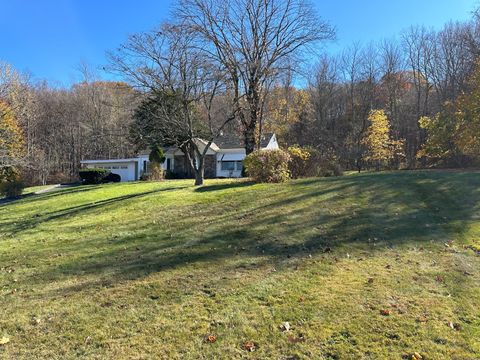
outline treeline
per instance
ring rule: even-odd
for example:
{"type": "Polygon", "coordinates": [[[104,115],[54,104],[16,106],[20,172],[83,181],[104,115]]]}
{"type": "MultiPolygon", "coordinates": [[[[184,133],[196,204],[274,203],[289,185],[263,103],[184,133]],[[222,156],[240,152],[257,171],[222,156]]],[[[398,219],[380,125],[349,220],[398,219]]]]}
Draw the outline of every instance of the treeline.
{"type": "Polygon", "coordinates": [[[40,184],[66,182],[77,180],[80,160],[87,158],[112,158],[132,155],[134,151],[130,142],[129,129],[136,101],[135,93],[132,88],[124,83],[99,81],[93,78],[85,71],[85,80],[66,89],[52,87],[44,82],[36,83],[4,62],[0,67],[0,133],[3,139],[0,143],[0,163],[1,167],[13,166],[22,170],[24,182],[28,184],[40,184]],[[13,125],[20,128],[21,132],[15,132],[13,125]]]}
{"type": "Polygon", "coordinates": [[[326,154],[333,154],[348,169],[359,169],[375,166],[369,160],[369,149],[364,140],[372,123],[369,118],[374,110],[383,110],[388,118],[393,140],[404,141],[404,157],[401,166],[411,168],[430,166],[466,166],[474,164],[478,153],[454,145],[455,141],[460,144],[469,131],[474,131],[474,116],[460,124],[455,118],[455,112],[466,111],[465,102],[474,101],[479,92],[477,63],[480,49],[480,23],[476,13],[471,22],[463,23],[449,23],[440,31],[429,30],[423,27],[413,27],[399,34],[399,39],[366,46],[354,45],[337,56],[324,56],[310,75],[308,87],[302,90],[296,90],[288,80],[282,86],[271,93],[269,109],[273,109],[273,116],[265,118],[265,129],[276,131],[286,144],[308,145],[320,149],[326,154]],[[456,141],[451,137],[456,133],[456,141]],[[465,130],[457,131],[460,126],[465,130]]]}
{"type": "Polygon", "coordinates": [[[111,53],[109,70],[123,76],[125,82],[101,81],[86,68],[82,70],[83,81],[67,89],[53,87],[45,82],[34,81],[5,63],[0,63],[0,169],[12,167],[22,170],[24,180],[29,184],[55,183],[76,180],[81,159],[129,157],[140,147],[169,144],[183,146],[198,174],[202,178],[202,154],[194,140],[200,137],[210,142],[221,132],[232,131],[243,137],[248,154],[256,149],[260,133],[274,130],[283,146],[297,145],[309,147],[346,169],[387,168],[419,168],[431,166],[460,167],[476,165],[479,156],[480,104],[480,17],[477,12],[469,22],[447,24],[439,31],[414,26],[400,34],[397,39],[363,46],[355,44],[335,56],[313,55],[311,50],[317,45],[334,37],[332,28],[314,16],[314,12],[304,0],[258,2],[253,0],[211,1],[179,0],[172,20],[151,32],[134,35],[117,52],[111,53]],[[307,71],[298,65],[306,60],[317,65],[307,71]],[[298,88],[300,77],[307,80],[306,86],[298,88]]]}

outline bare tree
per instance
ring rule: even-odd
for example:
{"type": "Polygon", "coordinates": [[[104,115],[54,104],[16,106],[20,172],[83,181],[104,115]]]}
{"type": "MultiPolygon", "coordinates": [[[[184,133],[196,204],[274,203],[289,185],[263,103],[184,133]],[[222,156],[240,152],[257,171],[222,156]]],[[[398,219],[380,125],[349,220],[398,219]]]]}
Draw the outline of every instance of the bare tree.
{"type": "Polygon", "coordinates": [[[182,26],[186,27],[197,38],[199,47],[224,69],[228,77],[234,105],[243,129],[246,153],[251,153],[256,147],[255,131],[261,119],[266,93],[267,85],[287,67],[300,61],[305,50],[322,40],[332,39],[334,32],[332,28],[317,17],[315,11],[308,1],[300,0],[184,0],[179,0],[176,13],[182,26]]]}
{"type": "Polygon", "coordinates": [[[381,79],[382,91],[386,96],[385,101],[387,105],[392,123],[394,124],[398,123],[399,115],[399,104],[402,93],[403,77],[405,66],[404,56],[398,43],[394,41],[383,41],[380,45],[379,51],[380,53],[380,67],[382,75],[381,79]]]}
{"type": "Polygon", "coordinates": [[[434,49],[434,34],[430,32],[424,27],[412,27],[402,34],[403,43],[406,54],[409,67],[411,71],[410,76],[416,91],[416,119],[428,114],[428,106],[430,93],[432,89],[431,79],[431,75],[430,71],[434,49]]]}
{"type": "Polygon", "coordinates": [[[471,53],[468,42],[469,25],[458,23],[448,23],[440,32],[436,33],[432,46],[433,50],[429,70],[430,75],[437,94],[439,98],[440,103],[450,100],[454,100],[465,87],[467,79],[473,69],[475,61],[475,55],[471,53]]]}
{"type": "Polygon", "coordinates": [[[143,118],[148,129],[136,129],[148,137],[147,142],[151,145],[174,145],[181,149],[195,175],[195,185],[203,185],[205,158],[215,138],[219,136],[226,125],[235,119],[235,107],[221,117],[215,115],[215,101],[220,94],[225,94],[226,90],[223,81],[224,75],[221,69],[193,45],[193,38],[183,27],[164,24],[160,30],[133,36],[118,52],[110,55],[112,70],[124,75],[136,86],[143,89],[147,98],[143,103],[138,114],[143,118]]]}

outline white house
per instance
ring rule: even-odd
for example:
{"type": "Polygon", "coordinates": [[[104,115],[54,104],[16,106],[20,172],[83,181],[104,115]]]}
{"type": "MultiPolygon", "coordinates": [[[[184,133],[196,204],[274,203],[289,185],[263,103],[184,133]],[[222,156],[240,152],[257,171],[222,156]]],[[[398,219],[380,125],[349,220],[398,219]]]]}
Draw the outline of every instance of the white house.
{"type": "MultiPolygon", "coordinates": [[[[246,155],[243,144],[239,137],[230,135],[223,135],[215,139],[211,145],[205,158],[205,178],[226,178],[241,177],[243,162],[246,155]]],[[[149,151],[138,153],[138,156],[133,158],[88,160],[81,161],[82,168],[101,168],[106,169],[116,174],[120,175],[122,182],[139,180],[143,173],[147,173],[149,168],[149,151]]],[[[193,177],[192,171],[182,151],[176,147],[164,148],[164,153],[166,159],[162,166],[163,170],[167,170],[174,176],[180,178],[189,178],[193,177]]],[[[260,149],[278,149],[279,147],[275,134],[263,134],[260,140],[260,149]]],[[[200,151],[202,146],[207,144],[204,140],[199,139],[200,151]]]]}

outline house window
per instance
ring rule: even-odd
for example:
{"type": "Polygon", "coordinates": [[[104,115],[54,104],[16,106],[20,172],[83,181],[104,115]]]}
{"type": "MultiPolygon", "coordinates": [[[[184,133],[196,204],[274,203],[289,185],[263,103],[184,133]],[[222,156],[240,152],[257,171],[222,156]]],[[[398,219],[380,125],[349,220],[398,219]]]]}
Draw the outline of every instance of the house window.
{"type": "Polygon", "coordinates": [[[243,167],[243,162],[241,161],[236,161],[236,170],[238,171],[242,171],[243,167]]]}
{"type": "Polygon", "coordinates": [[[221,164],[221,170],[224,171],[231,171],[235,170],[235,161],[222,161],[221,164]]]}
{"type": "Polygon", "coordinates": [[[166,166],[167,170],[172,170],[171,167],[171,159],[169,158],[167,158],[167,162],[166,166]]]}
{"type": "Polygon", "coordinates": [[[145,159],[143,162],[143,172],[146,173],[147,171],[147,162],[145,159]]]}

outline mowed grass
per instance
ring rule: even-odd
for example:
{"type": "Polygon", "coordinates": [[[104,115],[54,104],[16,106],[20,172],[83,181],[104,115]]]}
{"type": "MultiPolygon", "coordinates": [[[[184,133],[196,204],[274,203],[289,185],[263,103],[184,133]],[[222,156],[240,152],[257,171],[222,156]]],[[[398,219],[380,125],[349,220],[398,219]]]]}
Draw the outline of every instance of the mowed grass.
{"type": "Polygon", "coordinates": [[[390,172],[293,181],[286,184],[268,185],[228,180],[210,180],[202,188],[193,188],[191,180],[122,184],[69,188],[0,205],[0,339],[5,336],[11,341],[0,347],[0,359],[71,359],[80,357],[98,359],[410,359],[415,352],[427,359],[480,359],[480,173],[442,172],[390,172]],[[250,353],[243,347],[246,342],[253,342],[256,350],[250,353]],[[282,323],[289,322],[291,330],[282,332],[282,323]],[[206,335],[215,335],[216,342],[205,341],[206,335]]]}

